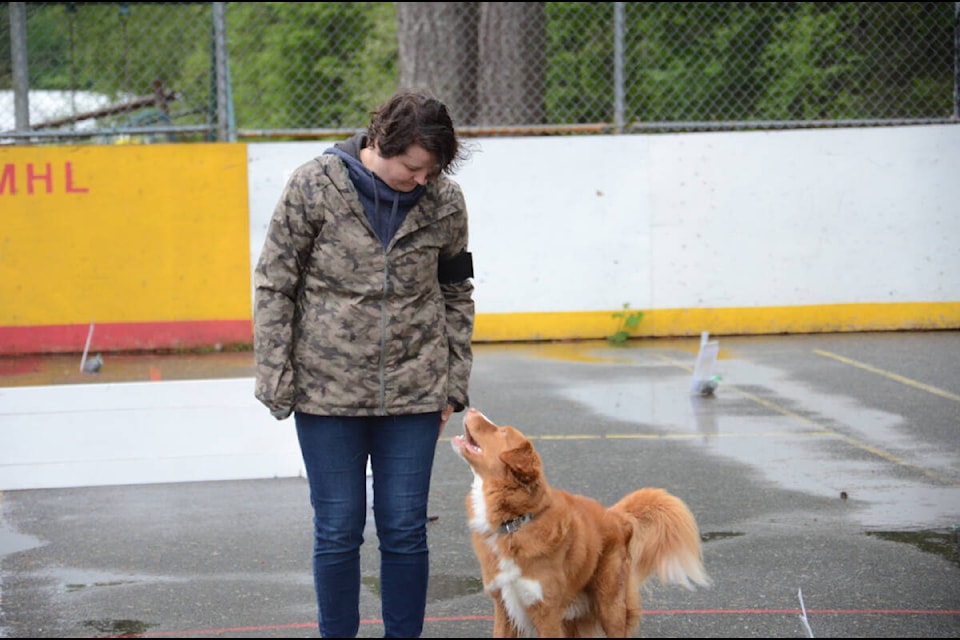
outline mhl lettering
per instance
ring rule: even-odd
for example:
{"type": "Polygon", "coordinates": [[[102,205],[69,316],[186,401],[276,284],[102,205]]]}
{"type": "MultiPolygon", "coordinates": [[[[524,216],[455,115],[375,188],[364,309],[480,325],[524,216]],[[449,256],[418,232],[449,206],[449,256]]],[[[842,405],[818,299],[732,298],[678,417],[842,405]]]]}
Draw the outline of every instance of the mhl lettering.
{"type": "Polygon", "coordinates": [[[26,189],[26,195],[53,194],[58,192],[58,187],[62,186],[62,193],[71,194],[89,193],[89,188],[75,185],[73,167],[72,162],[64,162],[62,175],[55,171],[52,163],[41,164],[27,163],[23,165],[11,164],[4,164],[0,175],[0,196],[17,195],[26,189]]]}

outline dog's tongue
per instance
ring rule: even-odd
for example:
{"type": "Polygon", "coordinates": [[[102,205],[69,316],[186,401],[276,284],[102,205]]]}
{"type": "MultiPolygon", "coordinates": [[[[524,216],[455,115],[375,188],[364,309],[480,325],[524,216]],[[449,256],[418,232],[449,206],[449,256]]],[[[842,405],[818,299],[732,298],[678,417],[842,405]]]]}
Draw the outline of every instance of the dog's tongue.
{"type": "Polygon", "coordinates": [[[479,445],[472,436],[472,435],[468,427],[464,424],[464,436],[467,443],[479,451],[480,449],[479,445]]]}
{"type": "Polygon", "coordinates": [[[478,453],[482,451],[477,442],[472,437],[469,430],[465,424],[464,429],[464,435],[455,436],[454,439],[459,441],[466,447],[478,453]]]}

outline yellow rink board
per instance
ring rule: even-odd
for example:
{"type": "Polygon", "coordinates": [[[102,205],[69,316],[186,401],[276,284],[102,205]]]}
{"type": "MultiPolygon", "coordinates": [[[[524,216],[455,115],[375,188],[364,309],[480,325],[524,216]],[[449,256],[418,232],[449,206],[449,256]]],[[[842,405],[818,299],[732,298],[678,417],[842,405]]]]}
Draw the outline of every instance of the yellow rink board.
{"type": "Polygon", "coordinates": [[[250,319],[249,223],[246,146],[226,144],[175,145],[49,146],[0,148],[0,326],[20,327],[97,322],[112,323],[220,321],[250,319]]]}
{"type": "MultiPolygon", "coordinates": [[[[939,330],[960,328],[960,302],[926,302],[918,303],[835,304],[740,308],[634,310],[642,312],[642,320],[628,333],[632,337],[699,337],[704,330],[716,335],[751,335],[793,333],[834,333],[868,331],[939,330]]],[[[621,311],[477,314],[473,340],[480,342],[587,339],[607,338],[622,328],[621,311]]]]}
{"type": "MultiPolygon", "coordinates": [[[[250,343],[252,336],[249,187],[247,144],[203,144],[31,146],[0,147],[0,354],[81,351],[96,322],[93,350],[188,348],[250,343]]],[[[643,310],[643,319],[629,334],[634,337],[699,336],[703,330],[716,335],[960,329],[960,301],[919,302],[903,301],[769,307],[664,309],[643,310]]],[[[473,339],[480,342],[607,338],[621,328],[617,310],[486,313],[479,307],[473,339]]]]}

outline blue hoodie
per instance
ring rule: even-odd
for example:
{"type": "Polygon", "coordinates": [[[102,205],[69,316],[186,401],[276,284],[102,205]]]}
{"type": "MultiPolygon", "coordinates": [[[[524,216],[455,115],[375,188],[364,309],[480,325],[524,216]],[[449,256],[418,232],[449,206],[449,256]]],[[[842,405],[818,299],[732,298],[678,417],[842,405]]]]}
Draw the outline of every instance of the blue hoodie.
{"type": "Polygon", "coordinates": [[[371,171],[363,165],[360,159],[360,150],[367,145],[366,135],[358,133],[347,140],[337,143],[323,153],[333,154],[342,158],[348,170],[349,176],[356,188],[361,202],[370,223],[385,249],[402,223],[410,209],[416,204],[424,191],[424,187],[419,185],[412,192],[399,192],[390,187],[371,171]]]}

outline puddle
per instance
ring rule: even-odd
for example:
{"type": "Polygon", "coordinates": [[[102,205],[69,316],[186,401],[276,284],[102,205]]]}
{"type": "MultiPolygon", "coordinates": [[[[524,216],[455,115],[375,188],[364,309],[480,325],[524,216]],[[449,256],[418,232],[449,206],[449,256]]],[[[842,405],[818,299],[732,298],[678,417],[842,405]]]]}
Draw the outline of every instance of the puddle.
{"type": "MultiPolygon", "coordinates": [[[[429,578],[427,597],[428,603],[453,599],[468,595],[478,594],[483,592],[482,578],[475,576],[455,576],[443,574],[431,574],[429,578]]],[[[381,594],[379,577],[361,577],[361,583],[379,598],[381,594]]]]}
{"type": "Polygon", "coordinates": [[[909,544],[925,552],[939,555],[951,562],[960,566],[960,538],[956,524],[948,531],[935,531],[929,530],[910,532],[867,532],[868,535],[886,540],[909,544]]]}
{"type": "Polygon", "coordinates": [[[147,583],[174,582],[180,579],[162,576],[139,574],[118,574],[113,572],[61,567],[48,569],[47,573],[52,576],[65,592],[71,593],[91,589],[109,588],[147,583]]]}
{"type": "Polygon", "coordinates": [[[150,627],[156,626],[156,624],[149,624],[141,621],[128,619],[99,619],[97,620],[88,620],[83,622],[84,627],[92,629],[101,634],[107,634],[113,637],[137,637],[142,635],[148,631],[150,627]]]}
{"type": "Polygon", "coordinates": [[[715,540],[737,537],[745,535],[745,532],[701,532],[701,540],[705,543],[715,540]]]}
{"type": "Polygon", "coordinates": [[[23,534],[13,531],[0,523],[0,557],[28,550],[42,546],[44,543],[39,539],[33,536],[23,534]]]}
{"type": "MultiPolygon", "coordinates": [[[[938,555],[955,564],[960,565],[960,529],[955,525],[948,530],[894,531],[868,531],[866,535],[882,539],[911,545],[924,552],[938,555]]],[[[704,544],[717,540],[738,537],[746,534],[742,532],[701,532],[701,539],[704,544]]]]}
{"type": "Polygon", "coordinates": [[[254,375],[253,353],[248,351],[226,351],[214,353],[153,353],[103,353],[103,367],[96,373],[80,371],[81,354],[57,354],[13,356],[0,356],[0,387],[42,386],[68,384],[89,384],[249,377],[254,375]]]}
{"type": "Polygon", "coordinates": [[[74,592],[93,587],[104,587],[119,586],[125,584],[136,584],[132,581],[109,581],[107,582],[96,582],[88,584],[86,583],[72,583],[64,585],[67,592],[74,592]]]}
{"type": "Polygon", "coordinates": [[[692,371],[664,356],[658,364],[656,354],[641,350],[619,352],[635,358],[635,365],[595,379],[581,379],[573,386],[568,379],[555,379],[562,396],[617,422],[620,428],[635,432],[614,434],[621,437],[685,439],[705,452],[747,465],[781,488],[827,498],[849,495],[850,514],[866,527],[892,530],[914,528],[920,525],[951,526],[960,514],[960,480],[956,479],[955,458],[930,446],[919,446],[904,424],[904,417],[867,407],[851,398],[812,390],[778,370],[735,359],[718,360],[717,369],[723,380],[713,396],[703,397],[689,394],[692,371]]]}

